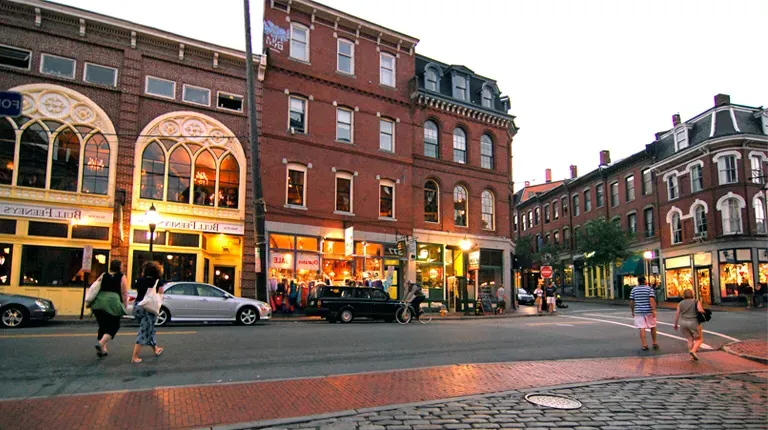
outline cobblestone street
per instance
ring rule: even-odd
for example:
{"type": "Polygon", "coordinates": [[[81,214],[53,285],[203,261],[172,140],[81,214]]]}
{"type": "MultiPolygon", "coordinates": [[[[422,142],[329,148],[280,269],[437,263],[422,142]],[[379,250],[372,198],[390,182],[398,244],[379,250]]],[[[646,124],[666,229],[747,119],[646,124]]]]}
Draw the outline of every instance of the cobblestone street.
{"type": "Polygon", "coordinates": [[[584,407],[574,410],[556,410],[536,406],[523,399],[529,390],[489,396],[476,396],[463,400],[381,411],[272,428],[300,429],[415,430],[440,429],[555,429],[601,430],[634,428],[639,429],[713,429],[768,428],[768,372],[675,379],[669,378],[640,381],[605,383],[546,391],[579,400],[584,407]]]}

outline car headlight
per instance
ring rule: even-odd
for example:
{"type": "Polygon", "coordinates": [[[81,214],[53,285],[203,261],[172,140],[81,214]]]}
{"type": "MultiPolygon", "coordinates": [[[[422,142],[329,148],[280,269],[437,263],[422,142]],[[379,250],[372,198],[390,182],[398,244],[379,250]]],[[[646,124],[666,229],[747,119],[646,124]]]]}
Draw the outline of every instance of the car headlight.
{"type": "Polygon", "coordinates": [[[35,302],[37,306],[43,309],[47,309],[48,308],[48,304],[43,301],[39,300],[36,300],[35,302]]]}

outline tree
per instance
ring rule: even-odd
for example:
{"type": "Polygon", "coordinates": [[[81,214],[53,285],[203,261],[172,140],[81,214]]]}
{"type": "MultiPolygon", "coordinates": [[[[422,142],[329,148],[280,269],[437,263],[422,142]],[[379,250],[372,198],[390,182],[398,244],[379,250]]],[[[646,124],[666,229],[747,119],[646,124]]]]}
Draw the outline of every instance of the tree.
{"type": "Polygon", "coordinates": [[[587,222],[577,236],[577,252],[584,254],[586,263],[592,266],[606,266],[629,257],[628,247],[631,237],[628,233],[621,229],[619,223],[613,221],[609,221],[602,217],[597,219],[587,222]]]}
{"type": "Polygon", "coordinates": [[[534,248],[533,237],[529,236],[523,236],[516,239],[515,244],[515,256],[517,257],[519,266],[521,268],[531,268],[534,260],[534,248]]]}

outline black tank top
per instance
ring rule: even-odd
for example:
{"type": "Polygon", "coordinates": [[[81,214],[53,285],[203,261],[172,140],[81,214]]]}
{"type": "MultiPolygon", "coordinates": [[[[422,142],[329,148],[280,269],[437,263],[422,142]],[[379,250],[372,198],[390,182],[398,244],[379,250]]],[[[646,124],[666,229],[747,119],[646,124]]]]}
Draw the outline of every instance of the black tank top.
{"type": "Polygon", "coordinates": [[[121,281],[123,274],[119,272],[113,275],[106,273],[103,275],[100,292],[113,292],[119,295],[121,294],[121,281]]]}

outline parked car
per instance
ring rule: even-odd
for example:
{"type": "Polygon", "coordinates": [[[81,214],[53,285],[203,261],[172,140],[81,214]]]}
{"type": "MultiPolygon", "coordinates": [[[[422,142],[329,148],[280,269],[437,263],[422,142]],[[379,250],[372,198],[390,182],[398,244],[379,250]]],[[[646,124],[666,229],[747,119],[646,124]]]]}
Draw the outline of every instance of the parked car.
{"type": "Polygon", "coordinates": [[[517,299],[519,304],[532,305],[535,303],[535,299],[533,295],[529,293],[524,289],[520,288],[518,288],[518,294],[517,299]]]}
{"type": "MultiPolygon", "coordinates": [[[[267,303],[253,299],[237,297],[213,285],[193,282],[170,282],[163,285],[163,303],[156,322],[156,326],[162,326],[171,321],[231,321],[243,325],[251,325],[260,320],[269,320],[273,312],[267,303]]],[[[128,314],[132,315],[137,293],[134,289],[129,292],[128,314]]]]}
{"type": "Polygon", "coordinates": [[[16,328],[21,327],[32,321],[47,321],[55,317],[56,310],[52,301],[45,299],[20,295],[16,295],[0,294],[0,322],[3,328],[16,328]]]}
{"type": "Polygon", "coordinates": [[[378,288],[359,287],[322,286],[315,289],[314,294],[309,298],[306,312],[307,316],[320,316],[332,323],[338,321],[348,324],[358,317],[380,319],[386,322],[394,322],[395,314],[401,303],[392,299],[384,292],[378,288]]]}

